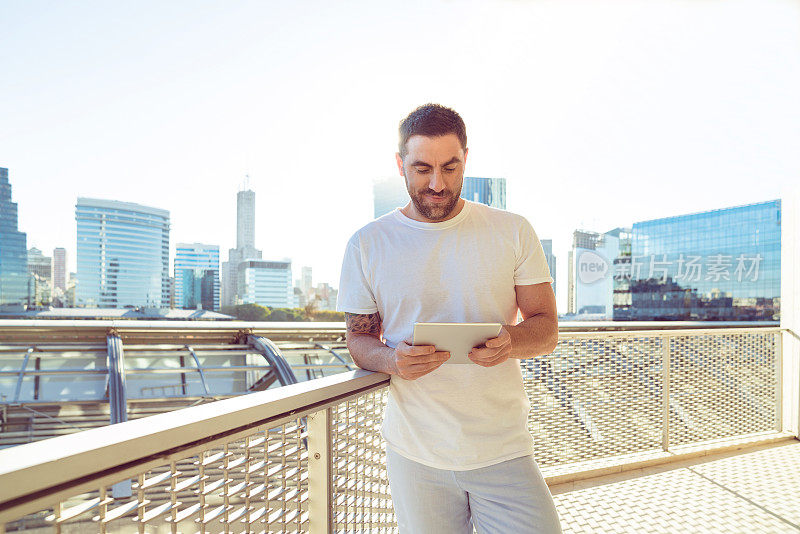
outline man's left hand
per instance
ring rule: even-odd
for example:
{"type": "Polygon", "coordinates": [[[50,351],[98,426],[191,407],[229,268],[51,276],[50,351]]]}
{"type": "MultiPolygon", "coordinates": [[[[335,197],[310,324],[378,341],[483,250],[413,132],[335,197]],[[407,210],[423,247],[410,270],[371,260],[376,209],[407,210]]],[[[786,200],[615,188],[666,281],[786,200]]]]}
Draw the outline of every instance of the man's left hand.
{"type": "Polygon", "coordinates": [[[504,326],[497,337],[487,340],[483,346],[473,348],[467,356],[475,363],[482,366],[487,367],[495,366],[504,362],[510,357],[511,351],[511,336],[504,326]]]}

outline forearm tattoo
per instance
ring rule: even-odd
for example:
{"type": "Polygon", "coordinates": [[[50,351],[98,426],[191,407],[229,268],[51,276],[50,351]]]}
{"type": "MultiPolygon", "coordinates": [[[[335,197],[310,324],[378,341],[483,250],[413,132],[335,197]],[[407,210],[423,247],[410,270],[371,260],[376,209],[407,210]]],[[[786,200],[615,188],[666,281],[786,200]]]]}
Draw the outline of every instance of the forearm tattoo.
{"type": "Polygon", "coordinates": [[[363,334],[375,336],[379,336],[381,331],[381,320],[378,313],[370,314],[354,314],[345,312],[345,316],[348,333],[357,334],[363,334]]]}

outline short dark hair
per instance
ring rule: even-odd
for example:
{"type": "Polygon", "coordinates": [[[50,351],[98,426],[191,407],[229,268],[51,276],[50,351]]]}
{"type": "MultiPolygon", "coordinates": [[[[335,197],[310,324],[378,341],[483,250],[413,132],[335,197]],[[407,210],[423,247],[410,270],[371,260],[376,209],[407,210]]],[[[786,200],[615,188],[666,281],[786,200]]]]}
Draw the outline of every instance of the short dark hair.
{"type": "Polygon", "coordinates": [[[465,123],[457,112],[450,108],[437,104],[430,103],[418,107],[402,120],[399,127],[399,153],[403,159],[407,153],[406,143],[412,135],[421,135],[431,137],[437,137],[449,134],[455,134],[458,138],[462,148],[466,151],[467,139],[465,123]]]}

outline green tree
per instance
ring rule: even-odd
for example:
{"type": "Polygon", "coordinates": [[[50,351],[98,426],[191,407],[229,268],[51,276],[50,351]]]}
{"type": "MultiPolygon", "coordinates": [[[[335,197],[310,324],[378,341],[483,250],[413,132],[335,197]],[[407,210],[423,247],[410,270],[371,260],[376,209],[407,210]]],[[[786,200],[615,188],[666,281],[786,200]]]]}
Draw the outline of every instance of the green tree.
{"type": "Polygon", "coordinates": [[[270,311],[265,307],[255,304],[247,303],[233,306],[227,306],[222,308],[222,313],[224,314],[231,315],[242,321],[266,321],[270,311]]]}
{"type": "Polygon", "coordinates": [[[285,322],[289,322],[308,321],[309,319],[302,308],[271,308],[269,315],[266,320],[268,321],[285,322]]]}
{"type": "Polygon", "coordinates": [[[344,312],[340,312],[329,310],[317,310],[313,315],[311,319],[312,321],[325,322],[345,322],[345,317],[344,312]]]}

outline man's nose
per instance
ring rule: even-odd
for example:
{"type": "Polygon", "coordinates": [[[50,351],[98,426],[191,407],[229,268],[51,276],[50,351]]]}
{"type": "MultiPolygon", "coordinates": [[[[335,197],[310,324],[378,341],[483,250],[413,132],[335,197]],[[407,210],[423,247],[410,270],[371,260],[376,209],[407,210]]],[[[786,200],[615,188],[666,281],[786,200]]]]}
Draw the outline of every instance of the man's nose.
{"type": "Polygon", "coordinates": [[[433,170],[431,178],[429,184],[429,188],[437,193],[445,189],[445,185],[441,170],[433,170]]]}

